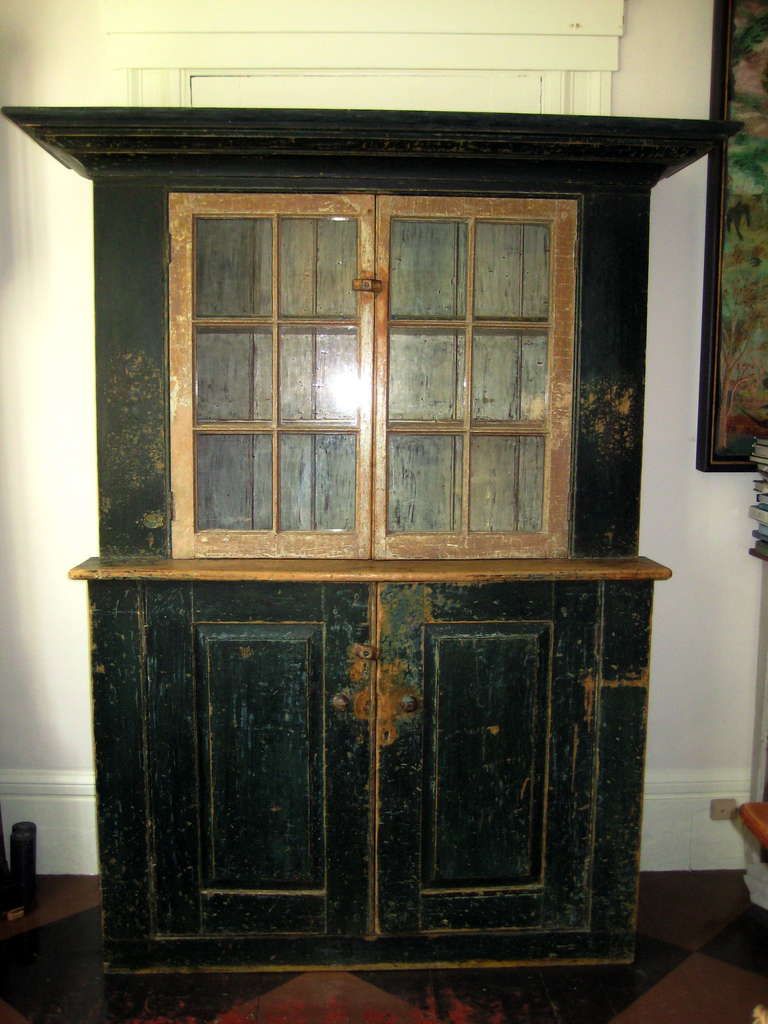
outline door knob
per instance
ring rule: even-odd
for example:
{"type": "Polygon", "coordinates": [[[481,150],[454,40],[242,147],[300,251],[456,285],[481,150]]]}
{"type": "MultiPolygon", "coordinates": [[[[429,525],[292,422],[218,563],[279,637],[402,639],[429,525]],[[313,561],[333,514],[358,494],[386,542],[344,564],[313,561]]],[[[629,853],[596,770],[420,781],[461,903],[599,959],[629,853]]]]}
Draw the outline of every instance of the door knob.
{"type": "Polygon", "coordinates": [[[418,704],[417,698],[411,695],[407,695],[402,698],[400,702],[400,708],[405,713],[412,713],[417,710],[418,704]]]}
{"type": "Polygon", "coordinates": [[[341,692],[333,696],[330,703],[334,710],[341,713],[349,710],[351,706],[350,698],[341,692]]]}

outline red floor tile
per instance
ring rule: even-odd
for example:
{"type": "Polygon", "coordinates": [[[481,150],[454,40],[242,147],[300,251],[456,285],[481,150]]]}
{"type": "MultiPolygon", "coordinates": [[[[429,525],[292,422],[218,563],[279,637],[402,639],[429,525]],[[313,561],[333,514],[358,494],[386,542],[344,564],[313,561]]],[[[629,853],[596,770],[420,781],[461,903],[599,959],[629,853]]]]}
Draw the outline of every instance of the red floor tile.
{"type": "Polygon", "coordinates": [[[405,1001],[351,974],[342,972],[311,972],[296,977],[252,1002],[242,1004],[219,1016],[215,1024],[438,1024],[437,1018],[410,1005],[405,1001]]]}
{"type": "Polygon", "coordinates": [[[700,948],[745,910],[750,902],[741,871],[671,871],[645,873],[641,875],[639,894],[638,931],[642,934],[693,951],[700,948]]]}
{"type": "Polygon", "coordinates": [[[28,1024],[28,1019],[20,1014],[4,1001],[0,998],[0,1024],[28,1024]]]}

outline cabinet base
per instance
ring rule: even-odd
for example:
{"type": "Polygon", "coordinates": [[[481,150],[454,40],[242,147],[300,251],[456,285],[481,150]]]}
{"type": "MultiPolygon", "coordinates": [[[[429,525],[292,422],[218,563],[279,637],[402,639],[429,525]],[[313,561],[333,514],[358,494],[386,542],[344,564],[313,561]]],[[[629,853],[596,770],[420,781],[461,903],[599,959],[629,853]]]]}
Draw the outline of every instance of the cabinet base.
{"type": "Polygon", "coordinates": [[[269,937],[179,937],[105,942],[105,971],[113,973],[179,971],[250,971],[255,972],[365,970],[411,970],[427,968],[508,967],[630,963],[634,959],[635,933],[543,932],[532,933],[468,933],[460,935],[445,935],[382,937],[369,939],[345,937],[331,938],[292,937],[280,940],[269,937]]]}

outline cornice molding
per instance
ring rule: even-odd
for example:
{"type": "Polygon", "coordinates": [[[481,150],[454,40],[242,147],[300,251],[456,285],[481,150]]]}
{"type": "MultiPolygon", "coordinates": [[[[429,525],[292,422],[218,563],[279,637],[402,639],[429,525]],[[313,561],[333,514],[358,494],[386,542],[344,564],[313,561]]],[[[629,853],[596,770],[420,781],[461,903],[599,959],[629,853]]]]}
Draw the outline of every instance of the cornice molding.
{"type": "Polygon", "coordinates": [[[534,161],[553,172],[556,167],[577,185],[606,176],[593,169],[607,164],[647,187],[691,163],[736,132],[740,126],[733,122],[556,115],[435,113],[386,111],[270,110],[206,108],[4,108],[5,115],[61,162],[89,179],[120,176],[156,178],[160,174],[181,175],[206,171],[219,175],[252,173],[256,164],[260,173],[272,163],[298,158],[306,164],[352,159],[357,167],[417,159],[423,172],[426,165],[445,167],[458,161],[481,161],[498,170],[531,172],[534,161]]]}

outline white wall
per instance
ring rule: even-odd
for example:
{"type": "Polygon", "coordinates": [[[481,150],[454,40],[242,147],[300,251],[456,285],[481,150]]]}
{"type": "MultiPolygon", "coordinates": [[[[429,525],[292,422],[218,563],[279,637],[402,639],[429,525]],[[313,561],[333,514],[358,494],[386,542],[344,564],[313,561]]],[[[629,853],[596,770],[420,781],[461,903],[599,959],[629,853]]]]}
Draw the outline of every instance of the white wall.
{"type": "MultiPolygon", "coordinates": [[[[26,817],[42,823],[39,848],[41,870],[95,870],[86,593],[82,585],[66,580],[69,568],[97,550],[94,421],[91,184],[59,165],[4,119],[0,129],[0,507],[0,799],[7,833],[12,822],[26,817]]],[[[53,0],[8,0],[0,6],[0,101],[4,105],[99,104],[101,78],[98,0],[66,4],[53,0]]]]}
{"type": "MultiPolygon", "coordinates": [[[[69,567],[97,552],[93,375],[90,186],[5,123],[0,126],[0,438],[0,572],[0,622],[0,794],[6,825],[25,816],[42,823],[39,860],[43,871],[95,870],[92,823],[90,718],[84,585],[66,581],[69,567]]],[[[700,474],[694,468],[700,323],[705,167],[702,163],[659,185],[653,199],[646,440],[641,551],[673,567],[674,579],[657,587],[644,858],[644,867],[730,866],[740,863],[743,850],[731,825],[708,823],[706,809],[710,795],[746,796],[752,743],[759,565],[747,556],[749,475],[700,474]]],[[[113,81],[104,65],[99,0],[6,0],[0,11],[0,101],[5,105],[100,105],[114,102],[113,81]]],[[[629,115],[706,117],[709,91],[710,7],[708,0],[628,0],[620,70],[614,77],[614,113],[629,115]]]]}
{"type": "MultiPolygon", "coordinates": [[[[641,517],[641,552],[672,567],[674,578],[656,587],[649,723],[643,866],[657,868],[738,866],[743,851],[735,826],[707,819],[711,796],[748,797],[753,740],[760,564],[746,553],[752,536],[746,514],[751,492],[751,473],[699,473],[695,467],[703,264],[706,160],[658,184],[652,195],[644,472],[641,517]]],[[[628,0],[619,72],[614,76],[613,112],[618,115],[708,117],[712,6],[702,0],[628,0]]]]}

